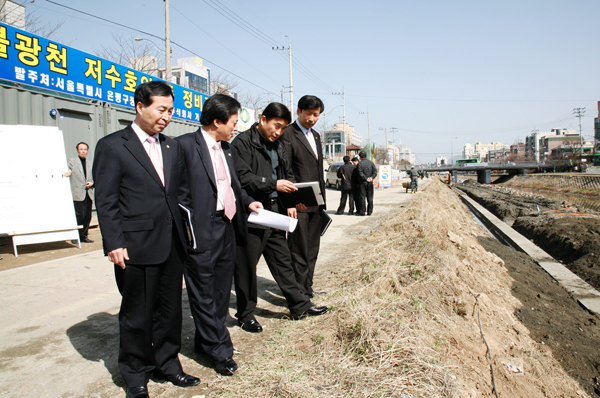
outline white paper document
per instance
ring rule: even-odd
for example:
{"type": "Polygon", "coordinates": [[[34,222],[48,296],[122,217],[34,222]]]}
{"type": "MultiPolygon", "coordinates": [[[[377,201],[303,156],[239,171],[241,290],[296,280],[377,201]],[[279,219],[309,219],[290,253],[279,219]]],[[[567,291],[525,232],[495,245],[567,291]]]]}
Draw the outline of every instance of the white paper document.
{"type": "Polygon", "coordinates": [[[253,212],[249,215],[248,222],[277,229],[284,230],[288,232],[293,232],[297,225],[298,220],[294,218],[282,215],[278,213],[272,212],[264,209],[260,209],[259,213],[253,212]]]}

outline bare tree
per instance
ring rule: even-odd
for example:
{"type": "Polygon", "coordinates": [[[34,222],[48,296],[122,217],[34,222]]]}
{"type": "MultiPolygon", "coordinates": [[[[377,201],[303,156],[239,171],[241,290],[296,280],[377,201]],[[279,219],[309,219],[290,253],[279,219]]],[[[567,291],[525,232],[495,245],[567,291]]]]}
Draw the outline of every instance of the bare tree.
{"type": "Polygon", "coordinates": [[[6,0],[4,1],[0,1],[0,22],[8,24],[27,31],[36,35],[50,39],[52,38],[65,22],[65,19],[61,19],[54,23],[51,22],[43,23],[38,11],[36,10],[25,15],[24,21],[18,14],[22,12],[19,6],[26,7],[26,3],[33,3],[35,0],[27,2],[25,1],[6,0]]]}
{"type": "Polygon", "coordinates": [[[220,93],[237,97],[233,90],[240,85],[238,80],[237,80],[227,73],[221,73],[214,77],[211,77],[210,88],[210,95],[220,93]]]}
{"type": "Polygon", "coordinates": [[[114,43],[109,45],[103,45],[93,53],[97,56],[119,64],[128,66],[141,72],[155,76],[160,77],[161,72],[164,68],[164,53],[161,53],[159,47],[151,41],[146,39],[138,40],[130,36],[112,34],[114,43]]]}

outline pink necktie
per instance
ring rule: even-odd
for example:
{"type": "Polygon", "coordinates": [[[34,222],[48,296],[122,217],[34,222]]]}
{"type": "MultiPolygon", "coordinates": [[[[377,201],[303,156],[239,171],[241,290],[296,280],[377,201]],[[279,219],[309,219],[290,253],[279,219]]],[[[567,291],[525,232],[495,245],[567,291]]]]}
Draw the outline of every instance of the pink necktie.
{"type": "Polygon", "coordinates": [[[156,144],[157,138],[153,136],[148,136],[147,140],[150,144],[150,149],[149,153],[151,161],[158,175],[164,187],[164,174],[161,157],[158,151],[156,144]]]}
{"type": "Polygon", "coordinates": [[[232,189],[226,173],[225,166],[221,154],[221,147],[219,142],[213,146],[216,166],[217,180],[218,186],[219,191],[223,194],[224,200],[224,213],[226,217],[230,220],[232,220],[236,212],[236,207],[232,189]]]}

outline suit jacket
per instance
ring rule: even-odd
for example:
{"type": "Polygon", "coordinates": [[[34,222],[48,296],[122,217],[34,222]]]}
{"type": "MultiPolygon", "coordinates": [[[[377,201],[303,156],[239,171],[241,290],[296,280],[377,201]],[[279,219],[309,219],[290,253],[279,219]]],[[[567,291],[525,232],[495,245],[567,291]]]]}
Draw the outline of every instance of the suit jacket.
{"type": "Polygon", "coordinates": [[[343,191],[348,191],[353,189],[352,180],[352,176],[354,171],[356,167],[352,162],[348,162],[343,165],[338,169],[337,173],[337,177],[342,180],[341,187],[343,191]]]}
{"type": "Polygon", "coordinates": [[[94,188],[86,189],[85,185],[88,181],[93,183],[92,168],[88,159],[85,160],[86,168],[86,172],[85,174],[79,157],[78,157],[68,159],[68,168],[72,173],[70,177],[70,182],[73,199],[75,201],[85,201],[86,192],[92,201],[94,198],[94,188]]]}
{"type": "Polygon", "coordinates": [[[377,168],[373,162],[366,158],[360,160],[357,166],[357,170],[359,177],[360,182],[366,182],[368,177],[376,178],[377,174],[377,168]]]}
{"type": "MultiPolygon", "coordinates": [[[[193,212],[193,222],[198,248],[189,250],[202,253],[209,249],[213,232],[217,202],[217,187],[214,170],[209,149],[200,129],[195,132],[180,136],[175,139],[180,145],[183,150],[186,169],[185,182],[184,186],[189,190],[193,212]]],[[[236,245],[245,247],[247,239],[247,229],[248,207],[254,200],[242,188],[237,171],[237,152],[228,142],[222,141],[221,145],[227,161],[231,178],[231,184],[236,200],[236,213],[232,221],[236,237],[236,245]]]]}
{"type": "MultiPolygon", "coordinates": [[[[286,127],[280,139],[284,145],[288,159],[293,171],[294,177],[297,183],[306,182],[319,181],[320,187],[324,202],[326,193],[325,188],[323,160],[323,156],[320,135],[313,129],[311,129],[314,137],[318,153],[318,156],[315,155],[306,137],[300,128],[297,121],[286,127]]],[[[318,211],[320,207],[326,209],[325,205],[321,206],[312,206],[308,207],[307,212],[314,212],[318,211]]]]}
{"type": "MultiPolygon", "coordinates": [[[[178,234],[176,242],[186,251],[187,243],[185,238],[183,221],[178,205],[178,195],[186,195],[181,189],[180,177],[185,174],[185,165],[182,151],[178,143],[164,134],[160,134],[160,141],[163,163],[165,185],[164,187],[148,155],[130,124],[124,129],[109,135],[99,140],[96,147],[93,173],[96,189],[96,206],[99,224],[101,229],[105,254],[115,249],[123,247],[127,248],[130,260],[125,262],[138,265],[160,264],[167,260],[170,253],[174,224],[178,234]]],[[[188,206],[189,200],[182,196],[181,201],[188,206]]]]}
{"type": "MultiPolygon", "coordinates": [[[[244,190],[256,200],[260,201],[267,210],[271,210],[271,194],[276,191],[277,180],[284,179],[295,182],[293,174],[287,158],[284,146],[279,139],[272,143],[273,147],[277,153],[278,161],[278,165],[276,171],[277,178],[273,179],[272,164],[272,160],[270,155],[263,146],[264,139],[263,139],[255,124],[251,128],[241,133],[233,140],[232,145],[237,151],[238,176],[244,190]]],[[[267,228],[252,223],[252,228],[267,228]]]]}

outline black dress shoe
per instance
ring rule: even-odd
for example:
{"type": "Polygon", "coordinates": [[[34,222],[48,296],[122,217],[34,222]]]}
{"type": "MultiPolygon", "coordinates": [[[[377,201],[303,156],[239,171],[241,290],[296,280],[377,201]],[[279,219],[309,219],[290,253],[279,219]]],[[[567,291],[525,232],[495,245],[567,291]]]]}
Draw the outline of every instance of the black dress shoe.
{"type": "Polygon", "coordinates": [[[160,372],[156,371],[153,373],[153,377],[158,381],[162,381],[167,380],[176,386],[181,387],[189,387],[198,385],[201,381],[199,378],[189,375],[184,372],[182,372],[175,376],[166,376],[160,372]]]}
{"type": "Polygon", "coordinates": [[[80,239],[81,242],[89,243],[93,243],[95,242],[87,237],[83,237],[85,238],[80,239]]]}
{"type": "Polygon", "coordinates": [[[127,390],[126,394],[126,398],[147,398],[149,397],[147,388],[146,386],[142,386],[140,387],[128,387],[127,390]]]}
{"type": "Polygon", "coordinates": [[[365,214],[363,213],[356,213],[353,215],[358,216],[365,216],[365,214]]]}
{"type": "Polygon", "coordinates": [[[244,322],[238,321],[239,325],[242,329],[243,330],[252,333],[259,333],[263,331],[263,329],[261,325],[255,320],[251,320],[244,322]]]}
{"type": "Polygon", "coordinates": [[[292,315],[292,319],[297,320],[305,318],[309,316],[317,316],[325,314],[327,312],[328,308],[327,306],[323,306],[317,307],[318,306],[313,306],[304,312],[298,315],[292,315]]]}
{"type": "Polygon", "coordinates": [[[237,365],[234,360],[230,357],[222,361],[215,363],[215,370],[219,373],[226,376],[230,376],[234,374],[237,370],[237,365]]]}

